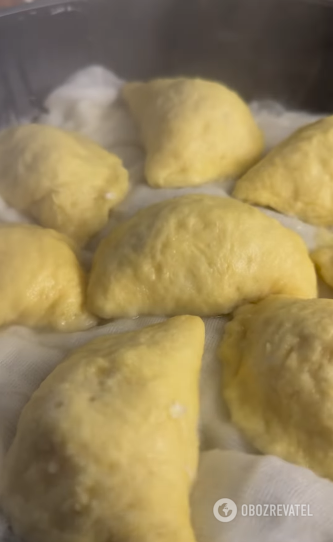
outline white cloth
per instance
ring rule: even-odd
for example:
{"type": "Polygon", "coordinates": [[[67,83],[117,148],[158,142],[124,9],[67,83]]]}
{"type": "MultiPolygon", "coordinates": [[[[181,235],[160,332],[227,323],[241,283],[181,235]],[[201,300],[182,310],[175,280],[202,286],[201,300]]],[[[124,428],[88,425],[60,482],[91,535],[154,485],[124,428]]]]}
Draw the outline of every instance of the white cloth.
{"type": "MultiPolygon", "coordinates": [[[[327,542],[333,539],[333,516],[330,511],[333,500],[333,484],[317,476],[308,470],[287,463],[277,458],[259,455],[229,421],[227,411],[222,399],[220,366],[215,352],[222,337],[226,318],[205,319],[207,335],[201,380],[201,410],[200,431],[202,452],[198,477],[192,496],[193,522],[199,542],[327,542]],[[305,504],[310,506],[312,517],[241,517],[241,504],[271,504],[305,504]],[[213,515],[214,502],[223,498],[232,498],[239,509],[236,519],[229,523],[220,523],[213,515]]],[[[141,208],[161,200],[191,192],[215,194],[227,197],[233,182],[217,182],[190,189],[152,189],[144,182],[143,175],[144,152],[140,146],[135,126],[118,96],[122,83],[115,75],[100,67],[93,66],[74,75],[63,86],[52,93],[45,103],[50,112],[41,118],[41,122],[80,131],[119,155],[130,172],[131,189],[127,198],[112,214],[107,228],[91,242],[85,254],[88,262],[99,239],[117,223],[141,208]]],[[[12,441],[20,411],[39,384],[72,349],[102,334],[115,333],[138,329],[164,318],[144,318],[121,320],[81,333],[72,334],[44,333],[15,326],[0,332],[0,470],[4,454],[12,441]]],[[[254,115],[266,136],[266,147],[270,148],[299,127],[316,119],[308,114],[285,111],[278,103],[251,103],[254,115]]],[[[292,218],[264,210],[300,234],[311,249],[324,237],[322,231],[292,218]]],[[[0,221],[7,222],[25,220],[22,216],[0,201],[0,221]]],[[[8,531],[5,520],[0,518],[0,542],[14,542],[15,538],[8,531]]],[[[323,288],[324,295],[331,296],[331,290],[323,288]]]]}

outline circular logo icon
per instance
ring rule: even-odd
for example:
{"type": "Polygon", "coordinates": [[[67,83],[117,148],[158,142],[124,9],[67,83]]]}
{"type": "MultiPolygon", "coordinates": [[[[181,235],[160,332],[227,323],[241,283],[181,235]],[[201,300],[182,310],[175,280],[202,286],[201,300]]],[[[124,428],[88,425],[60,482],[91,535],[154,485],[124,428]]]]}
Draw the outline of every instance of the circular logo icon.
{"type": "Polygon", "coordinates": [[[221,522],[230,522],[236,517],[237,513],[237,506],[235,502],[228,498],[224,498],[217,501],[214,506],[213,513],[216,519],[221,522]]]}

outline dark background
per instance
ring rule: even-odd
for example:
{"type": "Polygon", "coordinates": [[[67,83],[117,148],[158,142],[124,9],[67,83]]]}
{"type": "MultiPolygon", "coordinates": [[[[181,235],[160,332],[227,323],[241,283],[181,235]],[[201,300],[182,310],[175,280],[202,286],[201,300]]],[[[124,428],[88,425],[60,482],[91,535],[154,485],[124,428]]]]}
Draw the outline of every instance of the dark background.
{"type": "Polygon", "coordinates": [[[46,94],[74,71],[92,63],[104,64],[126,79],[145,78],[161,75],[195,75],[221,80],[238,90],[246,99],[273,98],[290,107],[328,112],[333,110],[333,1],[329,0],[104,0],[36,1],[31,5],[0,11],[0,123],[8,123],[23,115],[31,115],[39,110],[46,94]]]}

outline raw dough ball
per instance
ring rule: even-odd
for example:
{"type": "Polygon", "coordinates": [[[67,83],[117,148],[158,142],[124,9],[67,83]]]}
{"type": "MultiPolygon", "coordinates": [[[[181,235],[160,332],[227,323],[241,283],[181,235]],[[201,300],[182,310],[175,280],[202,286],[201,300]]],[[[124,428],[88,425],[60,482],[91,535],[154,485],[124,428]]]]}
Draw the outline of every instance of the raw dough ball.
{"type": "Polygon", "coordinates": [[[52,228],[73,238],[78,244],[83,245],[107,223],[109,211],[124,198],[128,190],[128,174],[117,157],[109,153],[88,139],[79,134],[64,131],[54,127],[38,125],[23,125],[18,127],[7,129],[0,134],[0,195],[12,206],[36,219],[42,226],[52,228]]]}
{"type": "Polygon", "coordinates": [[[317,268],[319,273],[323,279],[329,286],[333,288],[333,246],[329,246],[331,247],[326,247],[320,248],[311,253],[311,257],[315,264],[317,268]]]}
{"type": "Polygon", "coordinates": [[[16,324],[40,327],[53,327],[62,331],[73,331],[86,329],[96,324],[96,320],[85,309],[86,277],[77,259],[70,240],[57,232],[32,225],[0,225],[0,259],[1,263],[0,278],[0,325],[16,324]]]}
{"type": "Polygon", "coordinates": [[[235,317],[227,326],[220,353],[224,368],[224,396],[230,410],[232,420],[261,452],[276,455],[290,462],[310,468],[318,474],[333,480],[333,386],[333,301],[326,299],[300,300],[285,297],[273,296],[257,304],[243,307],[236,312],[235,317]]]}
{"type": "Polygon", "coordinates": [[[255,122],[248,107],[236,93],[218,83],[196,79],[176,78],[178,79],[159,79],[146,83],[128,83],[123,88],[123,95],[140,127],[144,144],[147,150],[146,177],[149,184],[155,187],[179,187],[197,185],[223,177],[228,177],[242,174],[259,159],[263,149],[263,136],[255,122]]]}
{"type": "Polygon", "coordinates": [[[233,195],[238,198],[247,202],[273,208],[285,214],[295,216],[307,222],[318,225],[333,225],[333,161],[332,157],[333,143],[333,116],[332,116],[301,129],[274,149],[260,162],[249,171],[237,182],[233,195]]]}
{"type": "Polygon", "coordinates": [[[197,471],[198,445],[199,376],[204,343],[204,324],[199,318],[184,316],[134,332],[101,337],[91,342],[68,357],[42,384],[23,411],[19,423],[16,437],[7,457],[3,474],[2,503],[16,533],[29,542],[195,542],[190,520],[189,493],[197,471]]]}
{"type": "Polygon", "coordinates": [[[229,312],[242,303],[262,298],[273,293],[282,293],[302,297],[316,297],[316,274],[304,243],[299,236],[255,208],[228,198],[192,194],[158,203],[139,212],[131,219],[113,230],[109,236],[102,241],[95,255],[88,290],[88,304],[92,312],[104,318],[127,317],[156,314],[160,315],[193,314],[201,316],[211,316],[229,312]]]}

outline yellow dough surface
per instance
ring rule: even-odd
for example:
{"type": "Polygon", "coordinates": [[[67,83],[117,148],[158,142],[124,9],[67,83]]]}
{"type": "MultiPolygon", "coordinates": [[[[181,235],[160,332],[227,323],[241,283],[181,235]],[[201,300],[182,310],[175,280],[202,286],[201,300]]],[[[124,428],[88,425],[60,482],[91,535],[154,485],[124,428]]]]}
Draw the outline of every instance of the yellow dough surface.
{"type": "Polygon", "coordinates": [[[190,520],[189,493],[196,474],[198,458],[198,442],[199,378],[205,333],[203,321],[196,317],[182,316],[135,332],[100,337],[76,351],[58,366],[34,394],[21,415],[16,436],[7,456],[3,476],[2,503],[16,533],[29,542],[195,542],[190,520]]]}
{"type": "Polygon", "coordinates": [[[237,306],[245,302],[259,299],[275,293],[308,298],[317,296],[316,274],[304,242],[298,235],[258,210],[248,205],[229,198],[192,194],[158,203],[139,212],[131,219],[117,227],[101,243],[95,255],[88,288],[88,306],[92,312],[104,318],[125,317],[154,314],[159,315],[194,314],[200,316],[212,316],[231,312],[237,306]]]}
{"type": "Polygon", "coordinates": [[[147,156],[145,172],[148,183],[154,187],[180,187],[197,185],[223,177],[237,176],[243,173],[259,159],[263,150],[263,136],[255,121],[249,108],[237,94],[219,83],[199,79],[177,78],[175,79],[159,79],[144,83],[140,82],[128,83],[124,86],[123,95],[140,129],[147,156]]]}
{"type": "Polygon", "coordinates": [[[250,203],[273,208],[285,214],[295,216],[312,224],[324,226],[333,225],[333,162],[332,158],[333,138],[333,115],[300,129],[270,152],[266,157],[246,173],[236,184],[233,195],[237,198],[250,203]]]}
{"type": "Polygon", "coordinates": [[[311,253],[311,257],[315,264],[317,268],[320,275],[323,279],[329,286],[333,288],[333,245],[328,247],[323,247],[318,249],[311,253]]]}
{"type": "Polygon", "coordinates": [[[302,300],[280,296],[273,296],[254,305],[248,305],[237,310],[234,318],[227,326],[220,350],[220,356],[224,367],[223,388],[224,396],[230,411],[232,421],[243,431],[255,447],[263,453],[276,455],[288,461],[311,469],[319,475],[333,480],[333,342],[333,300],[327,299],[302,300]]]}
{"type": "Polygon", "coordinates": [[[88,313],[85,305],[86,295],[86,276],[77,259],[70,240],[58,232],[31,225],[0,225],[0,259],[1,263],[0,274],[0,326],[11,324],[17,324],[35,327],[52,327],[62,331],[70,331],[83,330],[93,326],[96,322],[95,318],[88,313]]]}
{"type": "Polygon", "coordinates": [[[73,238],[78,244],[83,245],[107,223],[109,211],[124,198],[128,190],[128,174],[118,157],[108,152],[80,134],[64,131],[50,126],[36,125],[24,125],[8,129],[0,133],[0,194],[8,204],[36,219],[44,227],[52,228],[73,238]]]}

